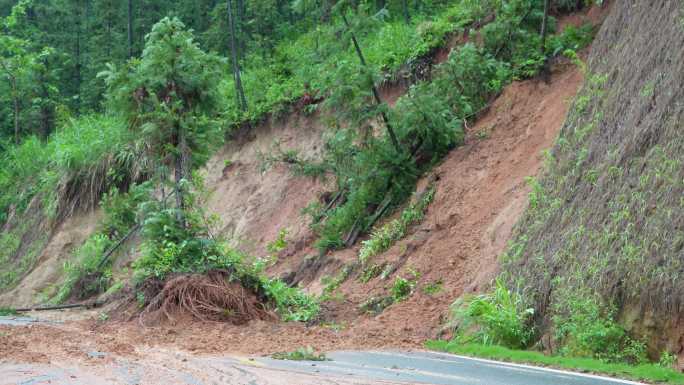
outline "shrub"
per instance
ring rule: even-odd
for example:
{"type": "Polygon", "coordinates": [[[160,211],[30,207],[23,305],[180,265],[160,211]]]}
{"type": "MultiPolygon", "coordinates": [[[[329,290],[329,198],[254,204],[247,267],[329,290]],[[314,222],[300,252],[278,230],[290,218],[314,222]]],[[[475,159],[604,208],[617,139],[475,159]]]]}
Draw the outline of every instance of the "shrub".
{"type": "Polygon", "coordinates": [[[150,199],[152,190],[150,182],[131,186],[128,192],[122,193],[119,189],[115,188],[103,196],[101,205],[105,214],[99,229],[93,234],[78,248],[72,254],[72,258],[64,264],[64,279],[56,295],[52,298],[50,302],[62,303],[72,296],[82,299],[105,292],[111,283],[111,267],[113,263],[114,257],[110,255],[108,260],[103,260],[106,253],[118,242],[128,235],[137,223],[137,215],[139,206],[150,199]]]}
{"type": "Polygon", "coordinates": [[[644,344],[629,337],[624,328],[614,321],[611,311],[602,310],[602,307],[595,296],[585,292],[575,292],[564,290],[561,299],[553,305],[554,338],[560,347],[559,354],[577,357],[591,357],[612,362],[624,361],[633,364],[638,364],[646,361],[646,353],[644,344]]]}
{"type": "Polygon", "coordinates": [[[102,272],[100,265],[101,258],[111,243],[110,239],[106,236],[102,234],[95,234],[86,240],[86,242],[75,251],[73,257],[74,261],[68,261],[64,263],[65,279],[57,293],[51,302],[57,303],[61,303],[65,301],[74,294],[80,299],[88,298],[89,296],[103,292],[108,288],[111,277],[111,271],[107,269],[102,272]]]}
{"type": "Polygon", "coordinates": [[[664,368],[673,368],[677,361],[677,356],[667,351],[665,351],[661,353],[658,363],[658,365],[664,368]]]}
{"type": "Polygon", "coordinates": [[[393,299],[397,302],[402,300],[408,297],[412,292],[414,286],[411,281],[401,277],[397,277],[391,289],[391,294],[393,299]]]}
{"type": "Polygon", "coordinates": [[[519,294],[508,289],[502,280],[498,279],[493,292],[475,296],[465,296],[455,302],[451,308],[453,324],[458,326],[457,339],[463,342],[471,342],[489,345],[499,345],[515,349],[527,347],[532,342],[533,330],[530,325],[531,317],[534,313],[533,309],[526,307],[524,300],[519,294]]]}
{"type": "Polygon", "coordinates": [[[412,203],[404,210],[399,218],[394,220],[374,231],[369,240],[363,241],[359,254],[360,263],[364,264],[372,257],[390,248],[394,243],[405,235],[409,227],[419,222],[423,219],[425,212],[432,201],[435,193],[434,187],[430,187],[417,201],[412,203]]]}

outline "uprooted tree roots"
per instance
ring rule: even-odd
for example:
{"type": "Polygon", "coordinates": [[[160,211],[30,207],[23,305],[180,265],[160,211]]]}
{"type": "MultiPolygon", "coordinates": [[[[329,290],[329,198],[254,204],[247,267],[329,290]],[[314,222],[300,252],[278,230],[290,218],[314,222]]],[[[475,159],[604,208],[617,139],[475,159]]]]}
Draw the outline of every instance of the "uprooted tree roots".
{"type": "Polygon", "coordinates": [[[164,322],[164,320],[173,321],[185,315],[189,315],[197,319],[205,321],[230,322],[234,324],[243,324],[255,319],[272,319],[276,316],[267,310],[264,303],[260,301],[255,293],[241,285],[239,281],[231,281],[229,273],[222,271],[212,271],[205,274],[191,274],[179,275],[167,280],[160,292],[152,299],[140,315],[140,319],[143,324],[164,322]]]}

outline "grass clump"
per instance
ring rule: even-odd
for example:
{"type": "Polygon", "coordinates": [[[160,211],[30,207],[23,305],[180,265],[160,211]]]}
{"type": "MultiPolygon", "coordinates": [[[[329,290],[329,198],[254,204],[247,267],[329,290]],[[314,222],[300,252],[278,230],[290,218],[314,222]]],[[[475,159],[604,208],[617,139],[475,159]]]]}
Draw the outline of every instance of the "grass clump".
{"type": "Polygon", "coordinates": [[[625,362],[633,364],[647,363],[646,348],[644,343],[630,337],[624,328],[615,321],[611,311],[606,311],[599,303],[597,298],[589,293],[577,292],[566,292],[558,295],[563,299],[556,300],[553,305],[553,314],[552,319],[555,326],[553,336],[559,349],[558,354],[563,356],[580,357],[590,357],[609,362],[625,362]]]}
{"type": "Polygon", "coordinates": [[[434,296],[442,292],[443,288],[443,282],[441,279],[434,281],[427,284],[422,289],[425,294],[430,296],[434,296]]]}
{"type": "Polygon", "coordinates": [[[394,302],[400,302],[406,299],[412,295],[417,285],[417,282],[421,275],[416,271],[412,270],[410,272],[411,277],[409,278],[397,277],[394,282],[390,290],[391,296],[394,302]]]}
{"type": "Polygon", "coordinates": [[[366,264],[370,258],[388,249],[398,240],[405,236],[410,226],[418,223],[422,220],[429,205],[434,198],[435,190],[433,186],[418,198],[416,202],[411,203],[402,213],[400,218],[396,219],[374,231],[369,239],[362,242],[362,246],[359,252],[359,258],[362,264],[366,264]]]}
{"type": "Polygon", "coordinates": [[[271,357],[274,359],[281,360],[304,361],[327,361],[329,360],[324,353],[316,353],[314,349],[310,345],[290,352],[280,352],[272,354],[271,357]]]}
{"type": "Polygon", "coordinates": [[[579,358],[556,356],[549,356],[539,352],[524,350],[517,350],[495,345],[469,344],[464,344],[454,341],[450,342],[444,341],[428,341],[425,346],[429,349],[455,354],[509,362],[522,363],[544,366],[575,371],[601,374],[634,380],[671,384],[684,384],[684,374],[670,368],[666,368],[656,364],[645,364],[631,365],[624,363],[613,363],[591,358],[579,358]]]}
{"type": "Polygon", "coordinates": [[[18,314],[15,309],[9,308],[0,308],[0,316],[13,316],[18,314]]]}
{"type": "Polygon", "coordinates": [[[517,349],[526,347],[532,342],[533,332],[530,323],[534,310],[528,307],[521,296],[517,293],[508,289],[501,279],[497,281],[493,292],[474,296],[466,296],[456,301],[451,307],[452,317],[451,323],[457,330],[456,340],[462,343],[477,343],[487,345],[500,345],[517,349]]]}

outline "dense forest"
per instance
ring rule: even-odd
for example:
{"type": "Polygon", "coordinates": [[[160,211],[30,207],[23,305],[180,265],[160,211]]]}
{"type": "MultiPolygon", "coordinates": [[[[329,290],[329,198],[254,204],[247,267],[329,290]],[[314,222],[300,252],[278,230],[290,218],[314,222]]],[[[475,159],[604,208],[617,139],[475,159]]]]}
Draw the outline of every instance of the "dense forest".
{"type": "MultiPolygon", "coordinates": [[[[346,48],[330,46],[330,33],[341,33],[333,21],[333,1],[299,1],[292,3],[281,1],[129,1],[22,1],[13,8],[15,1],[5,1],[0,6],[6,18],[3,27],[3,86],[2,136],[16,141],[34,134],[45,138],[54,131],[60,118],[103,110],[105,82],[97,76],[108,64],[120,65],[143,53],[146,37],[154,24],[166,16],[179,18],[193,34],[203,50],[215,52],[229,57],[225,70],[227,74],[233,71],[232,63],[255,70],[268,71],[270,82],[282,83],[296,73],[301,82],[308,79],[302,67],[308,58],[310,65],[325,59],[326,51],[346,48]]],[[[376,21],[411,23],[411,18],[426,18],[445,5],[438,2],[412,2],[404,1],[353,4],[359,16],[353,22],[360,22],[362,15],[366,15],[366,24],[376,21]]],[[[293,84],[288,91],[293,95],[277,95],[292,98],[302,91],[303,84],[293,84]]],[[[265,95],[254,95],[255,90],[247,89],[253,99],[263,99],[265,95]]],[[[244,88],[254,87],[254,79],[246,79],[244,88]]],[[[315,84],[317,79],[311,78],[308,83],[315,84]]]]}

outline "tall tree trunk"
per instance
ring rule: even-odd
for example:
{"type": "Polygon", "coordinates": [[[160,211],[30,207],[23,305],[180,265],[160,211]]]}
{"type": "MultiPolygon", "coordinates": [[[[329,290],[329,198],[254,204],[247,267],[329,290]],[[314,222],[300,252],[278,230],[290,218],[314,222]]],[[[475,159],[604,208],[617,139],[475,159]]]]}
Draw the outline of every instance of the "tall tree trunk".
{"type": "Polygon", "coordinates": [[[107,58],[111,58],[112,36],[112,21],[114,16],[112,10],[112,0],[108,0],[106,4],[107,10],[105,14],[106,24],[106,33],[105,50],[107,54],[107,58]]]}
{"type": "Polygon", "coordinates": [[[237,11],[234,20],[235,30],[236,28],[237,54],[238,60],[244,59],[244,52],[246,52],[245,40],[245,36],[251,36],[246,34],[244,26],[244,20],[246,12],[246,8],[244,0],[237,0],[236,9],[237,11]],[[242,36],[242,39],[238,38],[242,36]]]}
{"type": "Polygon", "coordinates": [[[540,36],[541,36],[541,46],[540,48],[542,56],[545,56],[546,43],[547,31],[548,18],[549,8],[549,1],[551,0],[544,0],[543,20],[542,21],[540,36]]]}
{"type": "Polygon", "coordinates": [[[19,117],[20,109],[18,87],[17,80],[16,76],[9,66],[4,62],[0,60],[0,65],[3,69],[6,74],[8,82],[9,82],[11,95],[13,103],[14,136],[16,144],[19,144],[20,141],[19,134],[20,127],[19,122],[19,117]]]}
{"type": "Polygon", "coordinates": [[[75,25],[76,29],[75,50],[75,74],[76,92],[77,96],[76,101],[76,113],[80,112],[81,106],[81,97],[82,69],[82,59],[81,54],[82,46],[81,48],[82,40],[81,42],[82,34],[82,27],[81,0],[79,0],[76,5],[77,10],[76,13],[76,21],[75,25]]]}
{"type": "Polygon", "coordinates": [[[40,73],[40,95],[42,100],[40,110],[40,117],[41,135],[46,141],[52,131],[53,111],[49,92],[48,81],[49,65],[48,60],[44,58],[43,61],[43,67],[40,73]]]}
{"type": "Polygon", "coordinates": [[[236,37],[236,30],[235,21],[233,17],[232,0],[227,0],[227,14],[230,33],[231,57],[232,61],[233,73],[235,83],[237,104],[242,112],[247,111],[248,107],[241,80],[238,52],[236,37]]]}
{"type": "Polygon", "coordinates": [[[186,210],[185,199],[183,188],[184,181],[188,180],[190,175],[189,169],[190,161],[190,154],[185,131],[180,125],[179,123],[176,123],[177,145],[174,163],[175,194],[177,211],[176,218],[180,227],[185,228],[187,224],[185,214],[186,210]]]}
{"type": "Polygon", "coordinates": [[[402,3],[403,10],[405,22],[408,24],[410,23],[410,16],[408,0],[403,0],[402,3]]]}
{"type": "Polygon", "coordinates": [[[128,36],[128,58],[134,57],[133,48],[134,33],[133,30],[133,0],[128,0],[128,12],[127,16],[128,26],[127,30],[128,36]]]}
{"type": "Polygon", "coordinates": [[[543,65],[541,74],[547,84],[550,80],[550,71],[548,58],[546,56],[546,47],[547,29],[549,8],[549,4],[550,0],[544,0],[544,10],[542,22],[540,36],[541,34],[541,41],[540,52],[542,56],[543,60],[543,65]]]}
{"type": "MultiPolygon", "coordinates": [[[[368,67],[359,44],[353,31],[345,15],[342,13],[343,20],[347,28],[351,34],[351,38],[357,54],[361,63],[363,67],[368,67]]],[[[401,153],[402,151],[395,133],[386,113],[382,110],[381,115],[387,129],[388,134],[391,140],[393,145],[398,153],[401,153]]],[[[372,92],[375,100],[378,106],[383,104],[380,94],[377,88],[374,83],[371,83],[372,92]]]]}
{"type": "Polygon", "coordinates": [[[18,144],[20,143],[20,130],[19,117],[20,111],[19,98],[16,81],[16,78],[12,78],[12,90],[14,109],[14,129],[15,143],[18,144]]]}

